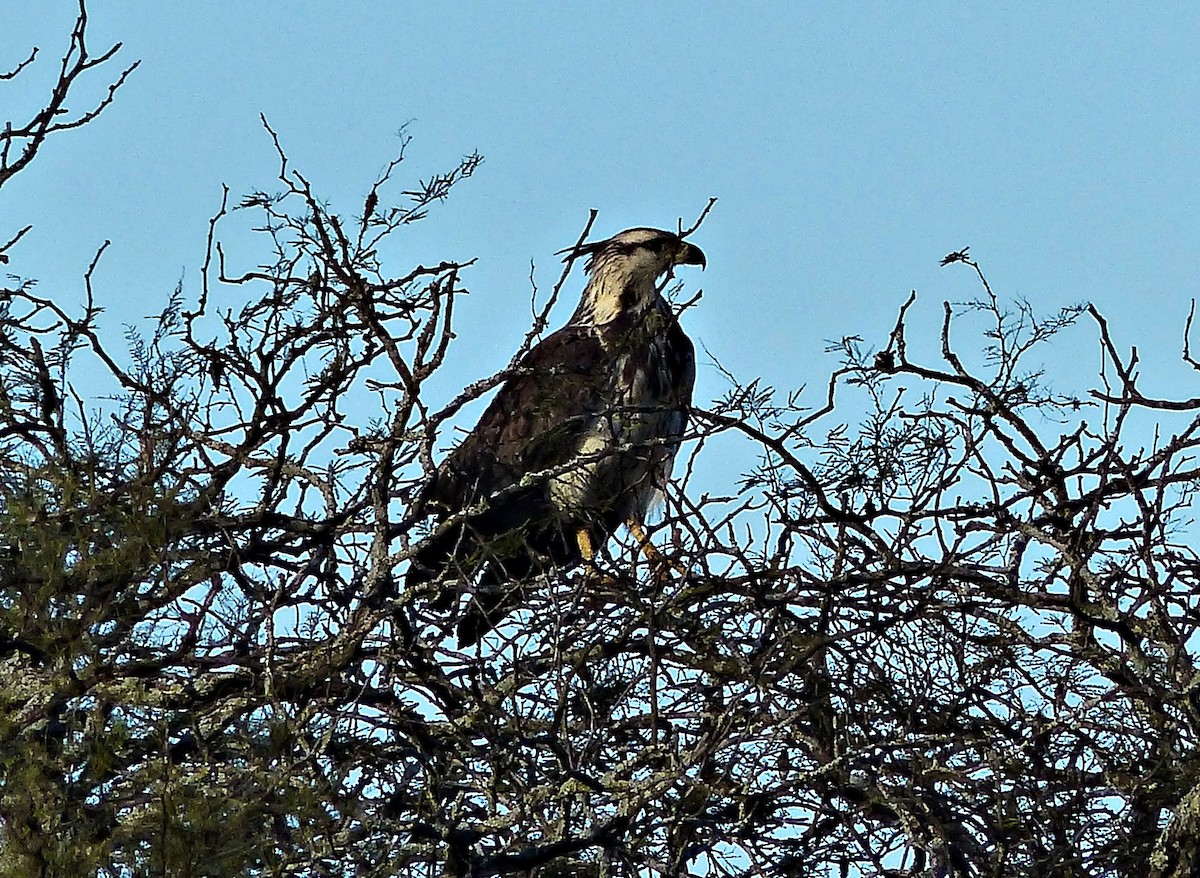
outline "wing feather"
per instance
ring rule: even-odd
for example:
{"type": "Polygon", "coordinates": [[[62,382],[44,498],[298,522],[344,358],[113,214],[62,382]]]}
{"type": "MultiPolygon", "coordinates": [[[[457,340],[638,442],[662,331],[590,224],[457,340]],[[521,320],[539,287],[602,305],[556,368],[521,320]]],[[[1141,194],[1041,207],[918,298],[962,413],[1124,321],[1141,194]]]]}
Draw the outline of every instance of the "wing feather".
{"type": "MultiPolygon", "coordinates": [[[[544,484],[513,488],[525,474],[554,468],[568,462],[604,402],[604,392],[611,370],[606,364],[606,353],[595,333],[586,327],[566,326],[544,339],[519,362],[516,373],[504,383],[469,435],[448,455],[421,498],[426,508],[439,520],[489,499],[487,509],[469,519],[462,528],[452,528],[417,554],[407,576],[410,585],[425,577],[437,575],[453,562],[475,568],[489,545],[511,533],[559,557],[562,564],[578,561],[575,541],[557,532],[553,510],[544,484]]],[[[494,559],[508,564],[511,578],[520,578],[522,564],[532,567],[532,560],[519,557],[494,559]]]]}
{"type": "Polygon", "coordinates": [[[516,373],[504,383],[469,435],[447,456],[425,500],[450,511],[461,509],[514,485],[523,475],[566,463],[597,413],[603,409],[608,373],[605,350],[593,332],[585,327],[568,326],[553,333],[533,348],[519,364],[516,373]]]}

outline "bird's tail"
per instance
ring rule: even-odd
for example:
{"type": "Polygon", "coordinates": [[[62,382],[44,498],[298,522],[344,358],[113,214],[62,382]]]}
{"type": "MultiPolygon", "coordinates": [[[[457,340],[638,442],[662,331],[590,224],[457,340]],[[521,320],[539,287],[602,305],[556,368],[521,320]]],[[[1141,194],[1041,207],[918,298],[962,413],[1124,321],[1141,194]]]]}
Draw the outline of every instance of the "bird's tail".
{"type": "Polygon", "coordinates": [[[488,587],[481,587],[472,597],[461,614],[456,630],[458,645],[461,649],[475,645],[503,619],[520,601],[520,583],[502,581],[488,587]]]}
{"type": "Polygon", "coordinates": [[[534,556],[526,551],[501,557],[491,556],[483,567],[477,586],[463,610],[456,630],[459,648],[469,647],[477,643],[513,610],[524,602],[523,584],[536,576],[539,570],[539,565],[534,556]]]}
{"type": "MultiPolygon", "coordinates": [[[[453,530],[434,539],[414,555],[405,574],[405,588],[410,591],[434,580],[454,577],[453,567],[457,548],[462,540],[461,532],[453,530]]],[[[444,611],[452,607],[459,590],[451,584],[441,589],[430,604],[433,609],[444,611]]]]}

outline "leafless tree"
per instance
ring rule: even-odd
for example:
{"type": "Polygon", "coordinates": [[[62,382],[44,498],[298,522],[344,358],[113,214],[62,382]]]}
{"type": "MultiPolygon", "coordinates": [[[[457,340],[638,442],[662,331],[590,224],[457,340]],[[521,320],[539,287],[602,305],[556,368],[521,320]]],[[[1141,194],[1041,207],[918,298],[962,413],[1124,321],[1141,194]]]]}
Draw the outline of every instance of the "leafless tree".
{"type": "MultiPolygon", "coordinates": [[[[693,414],[694,436],[653,538],[667,562],[650,564],[630,541],[613,540],[593,568],[548,575],[477,649],[456,650],[433,583],[405,591],[401,574],[428,529],[410,503],[448,443],[454,417],[512,373],[507,369],[440,403],[426,389],[454,341],[453,310],[471,271],[469,259],[394,270],[379,254],[480,163],[475,154],[397,193],[402,151],[350,216],[330,208],[275,140],[281,168],[274,189],[224,201],[212,222],[201,289],[176,292],[153,327],[114,341],[93,296],[93,261],[78,308],[41,295],[23,276],[10,276],[0,295],[0,875],[910,875],[1200,875],[1200,684],[1196,664],[1200,564],[1192,518],[1200,429],[1200,398],[1165,399],[1144,388],[1137,357],[1091,306],[1046,316],[996,295],[965,249],[946,257],[947,270],[977,274],[978,296],[946,310],[939,330],[910,323],[911,297],[880,345],[844,338],[822,400],[732,379],[728,395],[693,414]],[[1052,339],[1068,327],[1094,332],[1103,364],[1096,389],[1077,396],[1054,388],[1052,339]],[[721,495],[692,487],[694,466],[716,436],[740,438],[746,472],[721,495]],[[259,230],[260,266],[233,266],[220,243],[249,215],[259,230]],[[941,343],[933,360],[909,352],[911,334],[941,343]],[[109,398],[84,397],[82,376],[112,382],[109,398]]],[[[41,114],[0,134],[0,184],[28,166],[48,136],[94,119],[134,67],[116,74],[102,104],[78,117],[60,112],[73,83],[117,54],[88,55],[83,5],[56,85],[41,114]]],[[[19,230],[0,257],[19,262],[19,230]]]]}

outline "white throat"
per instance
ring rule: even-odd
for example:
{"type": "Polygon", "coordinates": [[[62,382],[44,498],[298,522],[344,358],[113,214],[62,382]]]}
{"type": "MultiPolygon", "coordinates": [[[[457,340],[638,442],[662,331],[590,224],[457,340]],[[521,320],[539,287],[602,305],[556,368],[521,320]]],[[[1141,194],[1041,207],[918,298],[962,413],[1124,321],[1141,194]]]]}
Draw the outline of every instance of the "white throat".
{"type": "Polygon", "coordinates": [[[611,322],[624,313],[630,312],[641,313],[652,307],[658,296],[654,275],[642,272],[630,273],[625,266],[600,263],[595,266],[582,295],[580,303],[572,319],[572,324],[601,326],[611,322]]]}

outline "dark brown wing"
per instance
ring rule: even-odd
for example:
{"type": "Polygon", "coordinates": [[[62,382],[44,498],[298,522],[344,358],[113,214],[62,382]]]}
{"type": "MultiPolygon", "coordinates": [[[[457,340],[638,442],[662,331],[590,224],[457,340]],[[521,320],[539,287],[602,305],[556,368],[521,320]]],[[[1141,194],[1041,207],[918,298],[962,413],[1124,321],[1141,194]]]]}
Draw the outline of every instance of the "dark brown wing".
{"type": "MultiPolygon", "coordinates": [[[[488,561],[505,560],[500,545],[525,544],[566,564],[576,560],[574,542],[561,540],[544,484],[515,487],[524,475],[566,464],[599,411],[605,408],[605,391],[611,379],[609,357],[592,330],[568,325],[535,346],[518,366],[518,373],[505,382],[469,435],[449,454],[421,499],[438,521],[487,500],[487,508],[418,553],[408,575],[408,581],[442,574],[452,564],[468,573],[488,561]],[[493,553],[487,549],[492,542],[499,547],[493,553]]],[[[509,569],[506,575],[518,579],[525,570],[509,569]]]]}
{"type": "Polygon", "coordinates": [[[555,332],[533,348],[517,367],[518,373],[505,382],[469,435],[454,449],[443,464],[425,499],[436,507],[452,512],[476,503],[514,484],[525,474],[567,463],[594,418],[605,407],[605,392],[610,379],[609,359],[592,329],[569,326],[555,332]]]}

